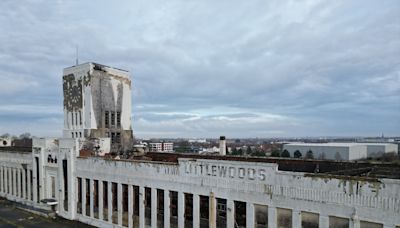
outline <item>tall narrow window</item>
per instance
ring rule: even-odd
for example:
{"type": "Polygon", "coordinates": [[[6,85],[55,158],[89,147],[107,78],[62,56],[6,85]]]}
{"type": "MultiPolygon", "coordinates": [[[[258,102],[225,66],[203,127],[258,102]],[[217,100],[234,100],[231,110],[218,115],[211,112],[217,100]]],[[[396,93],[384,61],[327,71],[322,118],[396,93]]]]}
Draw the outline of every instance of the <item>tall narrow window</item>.
{"type": "Polygon", "coordinates": [[[113,131],[111,134],[111,143],[115,143],[116,135],[113,131]]]}
{"type": "MultiPolygon", "coordinates": [[[[40,177],[39,166],[39,157],[35,157],[36,173],[36,189],[40,189],[39,186],[39,181],[37,180],[40,180],[41,176],[40,177]]],[[[41,201],[40,200],[40,191],[37,191],[37,202],[41,201]]]]}
{"type": "Polygon", "coordinates": [[[83,112],[79,111],[79,122],[81,126],[82,124],[82,113],[83,112]]]}
{"type": "Polygon", "coordinates": [[[111,112],[111,126],[115,126],[115,112],[111,112]]]}
{"type": "Polygon", "coordinates": [[[77,193],[78,197],[77,204],[76,209],[77,207],[77,213],[80,214],[82,213],[82,178],[77,177],[79,178],[77,178],[78,182],[78,189],[77,193]]]}
{"type": "Polygon", "coordinates": [[[117,224],[118,222],[118,187],[117,183],[112,182],[111,188],[112,194],[112,211],[109,213],[112,213],[112,223],[117,224]]]}
{"type": "Polygon", "coordinates": [[[92,189],[90,184],[90,180],[86,178],[85,180],[84,178],[84,182],[86,186],[86,193],[85,191],[86,197],[85,205],[86,209],[86,216],[90,216],[90,192],[94,190],[92,189]]]}
{"type": "Polygon", "coordinates": [[[71,126],[75,125],[74,124],[74,113],[71,113],[71,126]]]}
{"type": "Polygon", "coordinates": [[[107,181],[103,181],[103,200],[102,198],[103,202],[103,218],[106,222],[108,218],[108,196],[109,198],[108,193],[108,183],[107,181]]]}
{"type": "Polygon", "coordinates": [[[93,183],[94,190],[93,193],[93,204],[94,214],[94,218],[98,219],[99,217],[99,182],[98,180],[94,180],[93,183]]]}
{"type": "Polygon", "coordinates": [[[118,131],[118,133],[116,133],[116,140],[115,138],[116,143],[120,143],[121,141],[121,135],[118,131]]]}
{"type": "Polygon", "coordinates": [[[119,112],[116,113],[117,117],[116,115],[117,121],[117,127],[120,127],[121,125],[121,113],[119,112]]]}
{"type": "Polygon", "coordinates": [[[105,127],[108,128],[109,126],[109,112],[107,111],[105,111],[105,127]]]}
{"type": "Polygon", "coordinates": [[[78,113],[75,113],[75,126],[78,126],[78,113]]]}
{"type": "Polygon", "coordinates": [[[67,211],[68,211],[68,164],[66,159],[63,159],[62,162],[63,177],[64,189],[64,210],[67,211]]]}
{"type": "Polygon", "coordinates": [[[55,186],[55,177],[53,176],[51,176],[51,195],[54,200],[55,196],[55,191],[56,193],[55,186]]]}
{"type": "Polygon", "coordinates": [[[30,194],[28,197],[29,200],[33,200],[33,190],[32,192],[34,182],[33,181],[33,170],[29,170],[30,176],[30,191],[31,189],[30,194]]]}

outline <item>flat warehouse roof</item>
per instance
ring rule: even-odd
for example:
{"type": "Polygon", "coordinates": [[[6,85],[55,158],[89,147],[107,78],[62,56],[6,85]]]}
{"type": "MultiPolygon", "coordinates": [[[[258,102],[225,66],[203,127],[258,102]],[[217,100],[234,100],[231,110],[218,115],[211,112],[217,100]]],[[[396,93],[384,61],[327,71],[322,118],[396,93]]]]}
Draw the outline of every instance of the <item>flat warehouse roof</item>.
{"type": "Polygon", "coordinates": [[[315,146],[328,147],[344,147],[361,146],[365,146],[365,144],[361,143],[291,143],[283,145],[286,146],[307,146],[311,147],[315,146]]]}

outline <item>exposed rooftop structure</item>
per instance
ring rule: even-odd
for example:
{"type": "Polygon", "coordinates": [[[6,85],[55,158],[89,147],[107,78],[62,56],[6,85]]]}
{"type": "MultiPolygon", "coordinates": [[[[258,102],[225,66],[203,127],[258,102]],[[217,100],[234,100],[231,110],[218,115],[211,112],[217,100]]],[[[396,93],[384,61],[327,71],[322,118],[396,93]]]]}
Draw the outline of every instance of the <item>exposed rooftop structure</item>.
{"type": "Polygon", "coordinates": [[[122,69],[114,67],[112,67],[105,65],[93,62],[86,62],[84,63],[80,63],[82,64],[75,65],[68,67],[64,68],[67,69],[68,69],[83,65],[93,64],[98,69],[103,68],[107,68],[116,70],[128,73],[129,71],[122,69]]]}
{"type": "MultiPolygon", "coordinates": [[[[143,156],[132,156],[127,159],[121,159],[127,161],[144,161],[177,163],[179,158],[205,159],[214,160],[249,162],[270,163],[274,163],[278,164],[278,170],[282,171],[297,172],[304,172],[319,176],[323,175],[327,177],[341,176],[346,177],[378,178],[400,179],[400,164],[384,163],[357,162],[343,161],[342,162],[322,160],[309,160],[299,159],[277,158],[244,157],[229,156],[209,155],[188,154],[176,153],[158,153],[150,152],[143,156]]],[[[81,157],[91,156],[89,153],[83,153],[81,157]]]]}

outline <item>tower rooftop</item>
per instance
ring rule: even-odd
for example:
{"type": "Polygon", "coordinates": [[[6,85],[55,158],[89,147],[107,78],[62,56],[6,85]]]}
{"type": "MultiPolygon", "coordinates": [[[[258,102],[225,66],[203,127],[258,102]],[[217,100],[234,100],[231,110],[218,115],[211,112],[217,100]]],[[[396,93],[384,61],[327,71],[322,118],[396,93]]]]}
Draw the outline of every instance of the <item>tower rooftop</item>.
{"type": "Polygon", "coordinates": [[[97,70],[100,71],[107,72],[111,74],[125,77],[129,78],[129,71],[118,68],[112,67],[105,65],[93,62],[85,62],[87,63],[83,63],[64,68],[63,70],[63,74],[66,75],[81,71],[97,70]]]}

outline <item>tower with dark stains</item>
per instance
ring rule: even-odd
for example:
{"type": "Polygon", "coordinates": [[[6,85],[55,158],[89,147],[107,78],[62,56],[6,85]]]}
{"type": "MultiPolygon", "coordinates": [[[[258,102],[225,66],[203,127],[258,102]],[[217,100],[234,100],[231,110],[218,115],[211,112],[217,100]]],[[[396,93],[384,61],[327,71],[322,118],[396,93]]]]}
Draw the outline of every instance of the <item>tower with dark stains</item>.
{"type": "Polygon", "coordinates": [[[63,76],[64,114],[64,125],[63,136],[67,138],[111,138],[111,152],[123,152],[132,148],[133,141],[133,137],[131,121],[131,82],[129,72],[124,70],[114,68],[95,63],[85,63],[63,69],[63,76]]]}

